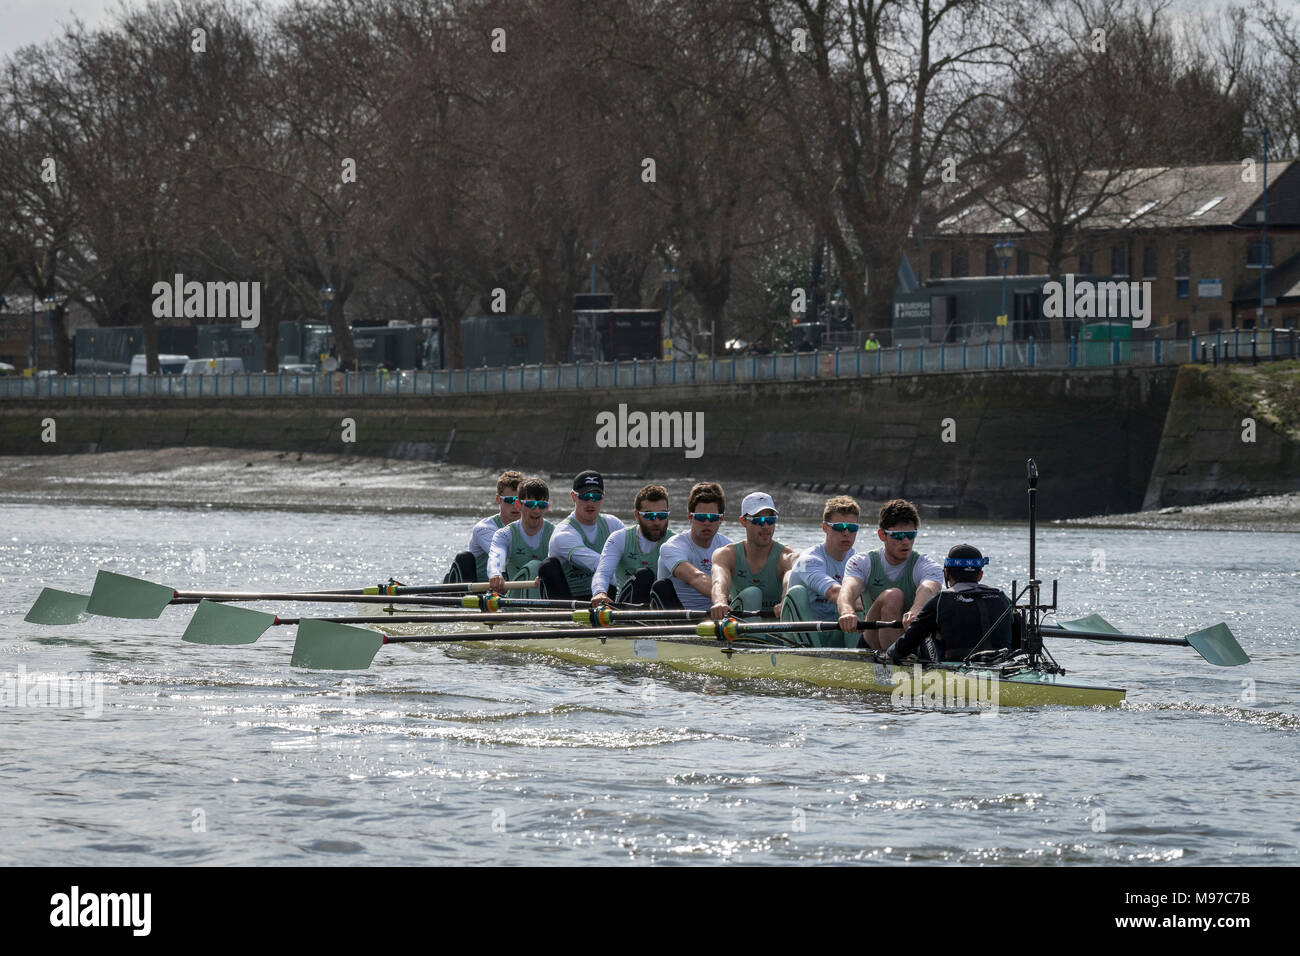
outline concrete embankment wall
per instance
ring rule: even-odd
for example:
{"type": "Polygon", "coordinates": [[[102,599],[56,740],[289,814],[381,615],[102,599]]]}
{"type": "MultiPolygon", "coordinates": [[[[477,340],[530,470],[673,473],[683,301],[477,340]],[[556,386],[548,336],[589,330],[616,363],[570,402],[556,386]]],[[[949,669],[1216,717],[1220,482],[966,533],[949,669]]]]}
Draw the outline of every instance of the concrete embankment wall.
{"type": "Polygon", "coordinates": [[[611,473],[655,479],[693,477],[744,486],[796,484],[827,493],[846,491],[872,502],[901,494],[931,508],[929,513],[966,517],[1022,517],[1026,510],[1024,461],[1036,457],[1044,479],[1039,508],[1045,518],[1138,510],[1146,500],[1179,371],[1173,367],[949,374],[732,386],[698,386],[419,398],[322,396],[302,399],[134,400],[0,402],[0,454],[105,451],[186,446],[213,446],[442,460],[493,469],[514,465],[561,475],[592,467],[611,473]],[[618,410],[621,402],[631,410],[704,413],[703,456],[687,459],[683,449],[598,448],[596,416],[618,410]],[[56,421],[57,443],[41,442],[41,420],[56,421]],[[355,443],[343,443],[343,421],[355,421],[355,443]]]}
{"type": "Polygon", "coordinates": [[[1294,414],[1295,392],[1300,383],[1300,368],[1293,362],[1270,366],[1213,369],[1202,366],[1184,366],[1178,375],[1142,509],[1148,510],[1300,491],[1300,436],[1286,426],[1294,414]]]}

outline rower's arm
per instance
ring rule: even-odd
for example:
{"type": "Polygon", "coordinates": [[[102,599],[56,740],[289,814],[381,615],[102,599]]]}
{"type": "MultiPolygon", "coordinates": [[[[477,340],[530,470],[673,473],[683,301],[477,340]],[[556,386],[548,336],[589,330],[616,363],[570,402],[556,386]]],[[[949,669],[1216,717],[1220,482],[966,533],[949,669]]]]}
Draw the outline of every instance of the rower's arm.
{"type": "Polygon", "coordinates": [[[636,534],[636,528],[626,528],[622,530],[613,532],[606,541],[593,575],[592,585],[593,597],[599,593],[607,591],[615,575],[618,563],[625,545],[625,534],[636,534]]]}
{"type": "Polygon", "coordinates": [[[511,538],[511,533],[508,526],[497,530],[492,539],[488,554],[486,573],[489,579],[503,574],[507,562],[511,538]]]}
{"type": "Polygon", "coordinates": [[[718,548],[713,557],[711,584],[711,599],[714,605],[730,605],[730,593],[733,577],[735,564],[734,551],[729,547],[718,548]]]}
{"type": "Polygon", "coordinates": [[[911,608],[902,616],[905,628],[917,620],[919,616],[930,600],[939,594],[942,588],[940,583],[931,579],[927,579],[917,586],[916,597],[911,608]]]}
{"type": "Polygon", "coordinates": [[[491,545],[496,533],[499,529],[491,525],[480,522],[472,532],[468,550],[477,557],[478,555],[490,552],[491,545]]]}
{"type": "MultiPolygon", "coordinates": [[[[835,596],[838,611],[841,617],[848,615],[856,615],[855,605],[863,590],[864,582],[856,576],[852,576],[839,588],[835,596]]],[[[830,599],[830,590],[827,590],[827,598],[830,599]]]]}
{"type": "Polygon", "coordinates": [[[694,589],[701,594],[710,597],[712,582],[710,576],[705,574],[686,560],[681,560],[673,571],[673,576],[694,589]]]}

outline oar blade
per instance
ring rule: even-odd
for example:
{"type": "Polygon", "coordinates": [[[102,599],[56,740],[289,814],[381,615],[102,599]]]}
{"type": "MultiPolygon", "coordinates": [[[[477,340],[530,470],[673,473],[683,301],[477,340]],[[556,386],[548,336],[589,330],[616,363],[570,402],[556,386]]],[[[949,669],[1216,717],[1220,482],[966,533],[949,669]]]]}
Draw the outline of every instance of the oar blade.
{"type": "Polygon", "coordinates": [[[171,602],[175,593],[173,589],[159,584],[107,571],[100,569],[87,605],[88,612],[96,615],[132,619],[157,619],[171,602]]]}
{"type": "Polygon", "coordinates": [[[50,588],[44,588],[33,605],[24,618],[26,622],[45,625],[66,625],[78,623],[86,617],[89,596],[50,588]]]}
{"type": "Polygon", "coordinates": [[[1206,661],[1219,666],[1233,666],[1249,663],[1250,659],[1225,623],[1220,623],[1187,635],[1187,643],[1199,652],[1206,661]]]}
{"type": "MultiPolygon", "coordinates": [[[[1115,633],[1116,635],[1121,632],[1098,614],[1093,613],[1080,618],[1068,621],[1059,622],[1058,626],[1065,630],[1115,633]]],[[[1102,641],[1092,641],[1096,643],[1106,644],[1112,642],[1102,641]]]]}
{"type": "Polygon", "coordinates": [[[274,614],[203,600],[199,604],[195,613],[182,636],[183,641],[209,645],[237,645],[253,643],[277,620],[274,614]]]}
{"type": "Polygon", "coordinates": [[[314,669],[337,670],[363,670],[369,667],[383,643],[383,636],[378,632],[337,623],[312,619],[303,619],[299,624],[291,662],[292,666],[314,669]]]}

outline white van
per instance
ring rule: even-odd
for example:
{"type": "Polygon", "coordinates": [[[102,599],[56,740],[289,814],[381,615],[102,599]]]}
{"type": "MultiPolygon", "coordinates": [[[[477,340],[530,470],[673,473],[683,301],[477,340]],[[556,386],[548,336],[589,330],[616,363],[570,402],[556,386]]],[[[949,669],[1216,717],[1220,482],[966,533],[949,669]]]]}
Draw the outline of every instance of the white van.
{"type": "Polygon", "coordinates": [[[214,358],[190,359],[185,363],[182,374],[187,375],[210,375],[243,373],[245,368],[241,357],[212,357],[214,358]]]}
{"type": "MultiPolygon", "coordinates": [[[[163,374],[178,374],[182,372],[190,360],[188,356],[184,355],[161,354],[158,356],[160,369],[163,374]]],[[[143,354],[137,354],[132,357],[129,374],[134,375],[142,375],[147,374],[147,356],[143,354]]]]}

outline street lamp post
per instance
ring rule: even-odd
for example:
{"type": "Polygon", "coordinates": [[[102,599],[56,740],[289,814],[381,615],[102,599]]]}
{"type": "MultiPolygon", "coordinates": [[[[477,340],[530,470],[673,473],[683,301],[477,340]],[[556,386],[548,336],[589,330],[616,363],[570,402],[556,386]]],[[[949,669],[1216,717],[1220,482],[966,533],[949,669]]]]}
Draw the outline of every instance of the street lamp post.
{"type": "Polygon", "coordinates": [[[28,367],[32,369],[32,374],[35,374],[37,364],[38,350],[37,312],[39,311],[48,316],[49,312],[56,310],[60,304],[58,296],[54,295],[46,296],[38,302],[37,298],[34,293],[32,307],[31,336],[28,359],[28,367]]]}
{"type": "Polygon", "coordinates": [[[1015,251],[1015,244],[1004,236],[994,247],[995,253],[1001,262],[1001,307],[998,322],[1002,329],[1001,337],[1005,341],[1005,333],[1008,320],[1006,309],[1006,284],[1009,262],[1015,251]]]}
{"type": "Polygon", "coordinates": [[[332,336],[332,327],[330,323],[330,308],[335,295],[335,289],[327,283],[322,285],[320,290],[327,327],[326,334],[326,343],[328,344],[332,336]]]}
{"type": "Polygon", "coordinates": [[[1264,323],[1266,300],[1266,279],[1268,264],[1267,229],[1268,144],[1269,132],[1267,127],[1245,127],[1244,133],[1262,133],[1263,147],[1263,180],[1261,206],[1256,215],[1261,227],[1260,272],[1260,297],[1257,312],[1257,327],[1263,329],[1264,323]]]}
{"type": "Polygon", "coordinates": [[[667,276],[667,282],[668,296],[667,300],[666,335],[666,341],[671,343],[673,339],[673,316],[672,312],[674,281],[679,272],[679,268],[674,265],[663,270],[663,274],[667,276]]]}

